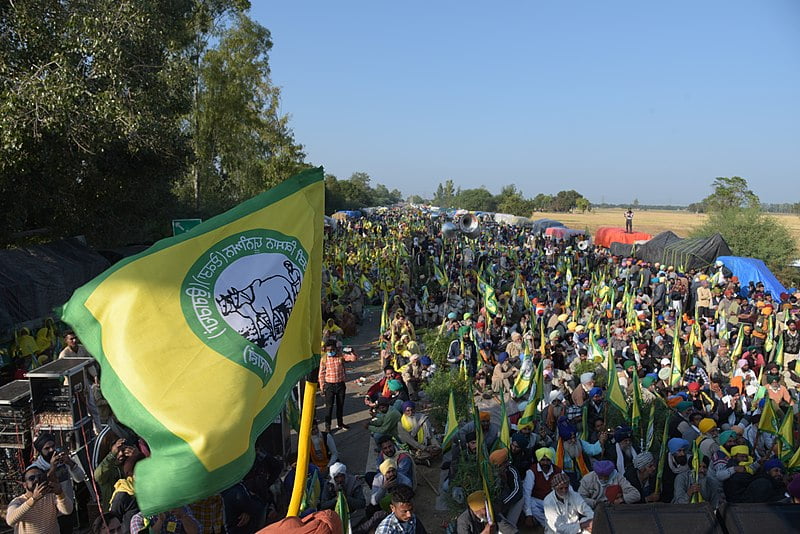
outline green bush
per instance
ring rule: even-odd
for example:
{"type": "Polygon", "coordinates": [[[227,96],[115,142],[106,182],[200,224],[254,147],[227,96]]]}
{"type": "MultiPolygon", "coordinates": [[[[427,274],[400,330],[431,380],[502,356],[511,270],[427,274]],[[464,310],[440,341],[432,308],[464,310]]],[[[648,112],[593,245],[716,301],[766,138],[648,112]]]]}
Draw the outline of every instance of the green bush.
{"type": "Polygon", "coordinates": [[[439,368],[447,368],[447,355],[451,341],[457,337],[454,333],[440,335],[438,327],[429,329],[421,330],[417,334],[421,340],[427,354],[439,368]]]}
{"type": "Polygon", "coordinates": [[[735,255],[762,259],[773,272],[784,272],[786,266],[797,258],[797,247],[790,230],[777,219],[755,208],[729,208],[710,213],[706,222],[692,233],[692,237],[707,237],[717,233],[721,234],[735,255]]]}
{"type": "Polygon", "coordinates": [[[470,415],[470,410],[472,406],[472,401],[470,394],[469,381],[459,378],[457,366],[450,370],[440,368],[422,389],[433,404],[428,416],[439,431],[443,431],[447,418],[448,403],[451,389],[453,393],[457,419],[461,422],[466,421],[470,415]]]}
{"type": "Polygon", "coordinates": [[[595,363],[590,360],[581,363],[577,366],[574,375],[576,379],[586,372],[591,372],[595,374],[594,381],[595,379],[595,385],[599,387],[605,388],[607,384],[607,374],[604,368],[599,364],[595,363]]]}

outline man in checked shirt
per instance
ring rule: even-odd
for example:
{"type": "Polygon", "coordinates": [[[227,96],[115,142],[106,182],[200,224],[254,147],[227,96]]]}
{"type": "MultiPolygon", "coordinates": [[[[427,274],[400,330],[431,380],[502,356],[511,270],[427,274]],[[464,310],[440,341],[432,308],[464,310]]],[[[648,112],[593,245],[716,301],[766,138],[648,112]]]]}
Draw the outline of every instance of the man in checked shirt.
{"type": "Polygon", "coordinates": [[[336,402],[337,429],[346,429],[350,427],[343,422],[346,382],[344,363],[342,355],[338,350],[336,341],[332,339],[325,342],[322,359],[319,370],[319,388],[325,400],[327,410],[325,418],[325,432],[330,432],[334,401],[336,402]]]}

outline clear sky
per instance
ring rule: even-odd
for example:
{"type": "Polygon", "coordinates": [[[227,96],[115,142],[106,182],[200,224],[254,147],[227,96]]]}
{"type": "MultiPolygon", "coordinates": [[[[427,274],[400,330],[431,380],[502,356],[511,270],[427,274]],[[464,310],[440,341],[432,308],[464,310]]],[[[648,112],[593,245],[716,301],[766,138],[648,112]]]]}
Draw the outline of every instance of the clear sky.
{"type": "Polygon", "coordinates": [[[485,186],[494,193],[513,182],[528,196],[573,188],[594,202],[689,204],[707,195],[715,176],[743,176],[764,202],[800,202],[800,0],[584,1],[357,1],[253,0],[252,16],[271,31],[274,45],[270,58],[274,83],[282,87],[282,112],[289,113],[297,140],[306,146],[308,161],[345,180],[356,171],[367,172],[375,183],[430,198],[438,183],[450,178],[463,188],[485,186]]]}

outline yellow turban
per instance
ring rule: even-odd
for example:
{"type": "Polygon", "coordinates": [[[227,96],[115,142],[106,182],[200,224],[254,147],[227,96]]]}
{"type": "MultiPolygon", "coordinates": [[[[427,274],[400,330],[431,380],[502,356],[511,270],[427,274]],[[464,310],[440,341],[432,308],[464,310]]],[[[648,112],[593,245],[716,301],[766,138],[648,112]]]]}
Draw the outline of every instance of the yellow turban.
{"type": "Polygon", "coordinates": [[[391,458],[387,458],[385,461],[380,464],[379,469],[382,475],[386,475],[387,472],[391,469],[397,469],[397,464],[395,460],[391,458]]]}
{"type": "Polygon", "coordinates": [[[731,450],[731,455],[743,454],[749,456],[750,452],[748,446],[744,445],[737,445],[739,446],[734,446],[731,450]]]}
{"type": "Polygon", "coordinates": [[[551,448],[541,448],[535,451],[535,456],[537,461],[541,461],[545,457],[549,458],[552,461],[554,461],[555,455],[555,451],[551,448]]]}
{"type": "Polygon", "coordinates": [[[467,497],[467,501],[469,508],[473,511],[477,512],[485,509],[485,496],[483,491],[477,491],[472,493],[467,497]]]}

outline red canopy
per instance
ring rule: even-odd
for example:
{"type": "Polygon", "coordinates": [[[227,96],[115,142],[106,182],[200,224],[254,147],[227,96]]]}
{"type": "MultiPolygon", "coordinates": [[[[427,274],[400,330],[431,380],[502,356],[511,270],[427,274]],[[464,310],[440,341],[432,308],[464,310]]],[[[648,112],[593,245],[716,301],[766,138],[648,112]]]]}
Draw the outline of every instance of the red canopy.
{"type": "Polygon", "coordinates": [[[623,228],[613,227],[600,227],[595,231],[594,243],[609,249],[612,242],[618,242],[626,244],[633,244],[637,241],[646,241],[652,238],[650,234],[639,232],[626,233],[623,228]]]}

